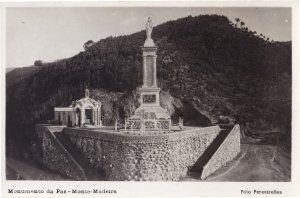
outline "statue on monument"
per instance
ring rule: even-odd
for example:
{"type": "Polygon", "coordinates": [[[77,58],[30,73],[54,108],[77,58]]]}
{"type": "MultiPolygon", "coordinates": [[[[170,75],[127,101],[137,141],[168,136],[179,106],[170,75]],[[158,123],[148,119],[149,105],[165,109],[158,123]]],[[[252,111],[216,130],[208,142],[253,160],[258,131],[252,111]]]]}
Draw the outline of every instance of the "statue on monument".
{"type": "Polygon", "coordinates": [[[148,17],[146,24],[146,31],[147,39],[151,39],[151,35],[153,27],[153,23],[151,17],[148,17]]]}
{"type": "Polygon", "coordinates": [[[146,33],[146,35],[147,37],[144,45],[145,47],[150,46],[154,46],[154,43],[151,37],[153,26],[153,22],[151,18],[152,17],[148,17],[148,18],[145,25],[146,33]]]}

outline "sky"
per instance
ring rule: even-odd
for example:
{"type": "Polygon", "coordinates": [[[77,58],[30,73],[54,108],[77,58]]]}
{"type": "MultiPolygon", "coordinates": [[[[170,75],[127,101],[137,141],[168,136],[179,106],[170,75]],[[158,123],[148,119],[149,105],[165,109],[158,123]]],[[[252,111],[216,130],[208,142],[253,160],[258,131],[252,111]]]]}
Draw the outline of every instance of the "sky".
{"type": "Polygon", "coordinates": [[[240,18],[250,30],[255,31],[259,34],[261,33],[275,41],[290,41],[292,36],[291,33],[291,8],[244,8],[224,7],[220,8],[216,7],[207,8],[203,7],[182,8],[147,8],[137,7],[109,8],[75,7],[31,8],[25,7],[23,8],[7,8],[6,13],[6,57],[7,67],[21,67],[33,65],[34,61],[39,59],[45,62],[50,62],[64,58],[68,58],[73,56],[84,50],[83,45],[86,41],[91,40],[95,41],[111,36],[127,35],[144,29],[144,17],[150,14],[154,17],[154,24],[158,25],[167,21],[185,17],[189,15],[196,16],[206,14],[215,14],[227,16],[232,22],[236,18],[240,18]]]}

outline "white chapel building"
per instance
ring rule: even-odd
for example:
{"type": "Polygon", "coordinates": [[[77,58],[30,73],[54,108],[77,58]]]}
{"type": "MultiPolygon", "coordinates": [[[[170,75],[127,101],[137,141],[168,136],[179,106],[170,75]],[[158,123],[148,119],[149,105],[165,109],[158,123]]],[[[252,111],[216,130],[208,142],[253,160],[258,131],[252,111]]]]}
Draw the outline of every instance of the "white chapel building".
{"type": "Polygon", "coordinates": [[[89,91],[86,87],[85,92],[85,97],[79,100],[73,101],[71,105],[68,107],[55,107],[54,110],[54,120],[60,122],[60,124],[65,125],[69,127],[73,127],[94,126],[102,126],[101,115],[101,102],[99,101],[94,100],[89,97],[89,91]]]}

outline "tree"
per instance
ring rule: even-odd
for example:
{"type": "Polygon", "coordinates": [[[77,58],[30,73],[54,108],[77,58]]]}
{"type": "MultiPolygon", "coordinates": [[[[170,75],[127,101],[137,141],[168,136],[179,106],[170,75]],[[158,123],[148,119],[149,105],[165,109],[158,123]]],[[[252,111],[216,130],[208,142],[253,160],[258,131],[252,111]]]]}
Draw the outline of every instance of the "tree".
{"type": "Polygon", "coordinates": [[[240,25],[242,28],[245,24],[243,21],[241,21],[240,25]]]}
{"type": "Polygon", "coordinates": [[[235,18],[236,23],[235,26],[236,27],[240,26],[239,25],[240,19],[239,18],[235,18]]]}
{"type": "Polygon", "coordinates": [[[42,66],[43,64],[41,60],[37,60],[34,62],[34,66],[42,66]]]}
{"type": "Polygon", "coordinates": [[[83,48],[86,50],[88,50],[88,48],[92,46],[93,44],[94,46],[94,42],[92,40],[88,40],[85,44],[84,42],[83,48]]]}

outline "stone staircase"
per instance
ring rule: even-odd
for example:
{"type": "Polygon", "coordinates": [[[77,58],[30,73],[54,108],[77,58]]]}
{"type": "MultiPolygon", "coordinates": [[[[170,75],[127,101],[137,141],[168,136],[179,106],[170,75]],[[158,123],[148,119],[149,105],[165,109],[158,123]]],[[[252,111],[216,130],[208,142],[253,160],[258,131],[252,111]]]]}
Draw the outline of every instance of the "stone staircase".
{"type": "Polygon", "coordinates": [[[233,127],[232,125],[220,125],[221,130],[219,134],[217,136],[204,152],[191,169],[192,172],[196,172],[200,174],[200,176],[201,176],[204,166],[206,165],[220,146],[224,141],[230,132],[233,127]]]}
{"type": "Polygon", "coordinates": [[[86,177],[87,180],[92,181],[100,181],[105,179],[102,173],[101,175],[98,170],[90,164],[88,162],[84,157],[78,148],[68,139],[64,133],[60,132],[55,132],[53,133],[57,139],[64,147],[75,160],[82,168],[84,170],[86,177]]]}

